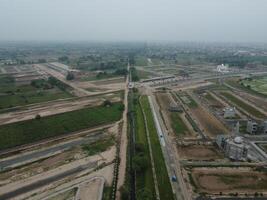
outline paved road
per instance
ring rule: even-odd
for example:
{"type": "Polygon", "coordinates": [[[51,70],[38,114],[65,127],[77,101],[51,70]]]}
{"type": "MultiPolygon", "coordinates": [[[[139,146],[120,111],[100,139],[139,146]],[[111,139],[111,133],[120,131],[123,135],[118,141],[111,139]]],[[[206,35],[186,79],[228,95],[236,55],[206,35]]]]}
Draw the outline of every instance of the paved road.
{"type": "Polygon", "coordinates": [[[176,150],[173,149],[173,145],[169,139],[167,133],[168,133],[166,129],[160,116],[159,110],[155,108],[159,107],[156,102],[154,98],[151,97],[153,96],[149,96],[149,100],[150,106],[152,110],[153,115],[157,130],[159,137],[161,141],[161,145],[166,165],[167,165],[168,173],[171,181],[171,177],[175,175],[177,177],[177,181],[175,182],[171,182],[172,187],[176,196],[176,200],[181,200],[185,199],[188,200],[188,194],[186,188],[184,184],[183,179],[181,174],[180,165],[176,158],[174,154],[175,154],[176,150]]]}
{"type": "Polygon", "coordinates": [[[6,200],[8,199],[12,199],[15,197],[28,192],[39,188],[49,184],[56,181],[60,180],[68,176],[70,176],[80,172],[86,169],[94,167],[97,165],[97,162],[89,164],[88,164],[77,167],[69,170],[60,174],[47,178],[41,180],[28,185],[26,185],[13,191],[0,195],[0,199],[6,200]]]}
{"type": "Polygon", "coordinates": [[[100,137],[101,137],[102,132],[98,132],[94,133],[90,133],[90,135],[85,138],[69,142],[49,148],[42,150],[18,156],[14,158],[4,160],[0,161],[0,171],[3,170],[13,167],[30,163],[42,159],[52,156],[67,150],[75,146],[77,146],[85,143],[89,143],[94,141],[100,137]]]}

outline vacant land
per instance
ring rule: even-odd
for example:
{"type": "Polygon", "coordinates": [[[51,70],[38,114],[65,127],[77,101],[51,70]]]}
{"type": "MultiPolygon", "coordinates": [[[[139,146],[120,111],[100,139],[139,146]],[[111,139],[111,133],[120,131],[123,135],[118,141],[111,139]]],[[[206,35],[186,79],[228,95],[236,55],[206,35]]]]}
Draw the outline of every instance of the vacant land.
{"type": "Polygon", "coordinates": [[[50,116],[38,119],[29,120],[6,125],[0,126],[0,150],[12,147],[37,141],[43,139],[68,133],[75,131],[100,125],[116,121],[120,119],[122,114],[123,108],[123,103],[115,103],[109,107],[102,106],[85,108],[78,110],[50,116]]]}
{"type": "Polygon", "coordinates": [[[245,192],[250,193],[266,191],[267,187],[267,174],[264,172],[253,171],[249,169],[245,168],[244,169],[238,168],[208,168],[210,169],[204,168],[194,168],[191,173],[193,184],[196,188],[195,189],[199,192],[205,192],[209,194],[223,192],[221,193],[240,192],[245,192]]]}
{"type": "Polygon", "coordinates": [[[82,148],[87,154],[89,156],[105,151],[109,148],[115,144],[115,138],[112,136],[110,136],[92,143],[88,144],[84,144],[82,147],[82,148]]]}
{"type": "Polygon", "coordinates": [[[256,144],[261,147],[259,148],[262,148],[267,154],[267,144],[256,144]]]}
{"type": "Polygon", "coordinates": [[[170,200],[174,198],[173,195],[169,177],[167,172],[167,168],[166,167],[165,162],[161,148],[160,142],[158,136],[153,117],[148,100],[147,96],[145,96],[141,98],[141,104],[144,110],[146,116],[147,122],[148,127],[150,135],[150,139],[154,160],[155,164],[155,168],[160,196],[161,199],[166,199],[170,200]]]}
{"type": "Polygon", "coordinates": [[[227,134],[228,132],[224,125],[216,118],[203,108],[202,107],[198,107],[191,110],[193,114],[197,119],[209,136],[214,137],[217,135],[222,134],[227,134]]]}
{"type": "Polygon", "coordinates": [[[200,145],[190,145],[188,146],[179,146],[177,147],[179,154],[182,159],[195,160],[212,160],[221,159],[224,157],[214,146],[200,145]]]}
{"type": "Polygon", "coordinates": [[[12,77],[8,76],[0,76],[0,109],[6,108],[10,108],[16,106],[20,106],[34,103],[38,103],[52,100],[65,98],[69,97],[73,96],[72,95],[62,88],[58,87],[57,85],[53,84],[48,81],[44,80],[39,80],[33,81],[33,84],[23,85],[16,85],[15,81],[12,77]]]}
{"type": "Polygon", "coordinates": [[[194,108],[198,107],[198,105],[187,93],[183,92],[179,92],[178,94],[177,92],[178,97],[182,100],[182,102],[188,106],[190,108],[194,108]]]}
{"type": "Polygon", "coordinates": [[[265,77],[259,77],[243,79],[240,83],[242,85],[249,89],[262,94],[265,95],[267,95],[267,76],[263,76],[265,77]]]}
{"type": "Polygon", "coordinates": [[[177,112],[171,112],[169,111],[169,107],[171,104],[171,100],[168,94],[169,93],[157,93],[156,96],[160,106],[161,110],[166,113],[168,119],[165,120],[167,120],[176,136],[179,137],[190,134],[190,132],[181,117],[181,114],[177,112]]]}
{"type": "Polygon", "coordinates": [[[265,116],[265,115],[257,110],[253,107],[243,101],[239,99],[233,95],[227,92],[220,92],[220,94],[226,98],[231,102],[236,105],[236,106],[241,108],[245,110],[245,111],[258,118],[264,118],[265,116]]]}

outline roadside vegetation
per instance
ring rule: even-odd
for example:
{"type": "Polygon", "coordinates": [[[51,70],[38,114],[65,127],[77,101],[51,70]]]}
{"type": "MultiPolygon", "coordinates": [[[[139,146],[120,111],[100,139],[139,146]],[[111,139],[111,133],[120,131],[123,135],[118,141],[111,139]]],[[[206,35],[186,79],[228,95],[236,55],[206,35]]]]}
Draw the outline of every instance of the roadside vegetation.
{"type": "Polygon", "coordinates": [[[229,100],[238,107],[242,108],[243,109],[252,115],[258,118],[264,118],[265,116],[265,115],[254,108],[241,100],[231,94],[227,92],[221,92],[220,94],[222,95],[229,100]]]}
{"type": "Polygon", "coordinates": [[[93,143],[87,144],[82,145],[82,149],[86,152],[88,156],[94,155],[98,153],[104,152],[105,151],[115,144],[115,138],[114,136],[111,136],[107,137],[103,139],[97,140],[97,141],[93,143]]]}
{"type": "Polygon", "coordinates": [[[31,84],[17,85],[12,77],[8,76],[0,76],[0,91],[1,95],[0,100],[0,109],[11,108],[17,106],[21,106],[29,104],[38,103],[58,99],[72,97],[72,95],[66,91],[67,87],[63,83],[56,79],[52,77],[47,80],[41,79],[32,81],[31,84]]]}
{"type": "Polygon", "coordinates": [[[155,168],[158,184],[159,191],[160,195],[160,199],[166,199],[170,200],[174,199],[169,177],[167,171],[167,170],[160,143],[152,114],[148,100],[147,96],[143,96],[140,100],[142,106],[144,110],[147,121],[148,129],[149,129],[151,146],[155,164],[155,168]]]}
{"type": "Polygon", "coordinates": [[[89,128],[113,122],[118,121],[121,117],[124,107],[122,103],[113,103],[112,106],[106,106],[90,107],[77,110],[56,115],[46,117],[42,117],[30,120],[19,122],[14,123],[0,126],[0,150],[25,144],[34,142],[51,137],[57,136],[69,133],[83,129],[89,128]]]}
{"type": "Polygon", "coordinates": [[[155,193],[155,189],[153,177],[152,167],[149,149],[144,121],[144,119],[139,101],[139,96],[135,94],[134,105],[135,114],[136,130],[136,139],[135,150],[136,154],[133,160],[134,167],[136,171],[136,184],[137,200],[142,200],[144,196],[144,195],[151,198],[148,199],[154,199],[156,198],[155,193]]]}

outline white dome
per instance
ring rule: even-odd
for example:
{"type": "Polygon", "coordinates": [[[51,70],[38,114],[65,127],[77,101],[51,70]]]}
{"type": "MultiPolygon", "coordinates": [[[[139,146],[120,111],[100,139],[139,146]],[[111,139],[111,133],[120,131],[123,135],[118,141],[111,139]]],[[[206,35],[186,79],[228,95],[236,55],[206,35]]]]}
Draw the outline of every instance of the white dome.
{"type": "Polygon", "coordinates": [[[243,142],[243,141],[241,137],[235,137],[234,140],[235,143],[240,144],[243,142]]]}

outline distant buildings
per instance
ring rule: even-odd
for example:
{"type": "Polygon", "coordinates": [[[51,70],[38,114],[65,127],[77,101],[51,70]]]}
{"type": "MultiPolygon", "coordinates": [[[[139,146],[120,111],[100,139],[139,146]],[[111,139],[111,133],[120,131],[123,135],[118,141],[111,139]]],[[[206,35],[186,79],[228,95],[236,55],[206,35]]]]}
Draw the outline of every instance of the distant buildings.
{"type": "Polygon", "coordinates": [[[265,121],[260,122],[262,123],[258,123],[255,121],[249,120],[247,123],[247,127],[246,129],[247,133],[252,134],[267,134],[267,120],[265,121]]]}
{"type": "Polygon", "coordinates": [[[218,65],[217,68],[217,72],[226,73],[230,72],[229,71],[229,69],[227,65],[221,64],[222,65],[218,65]]]}

